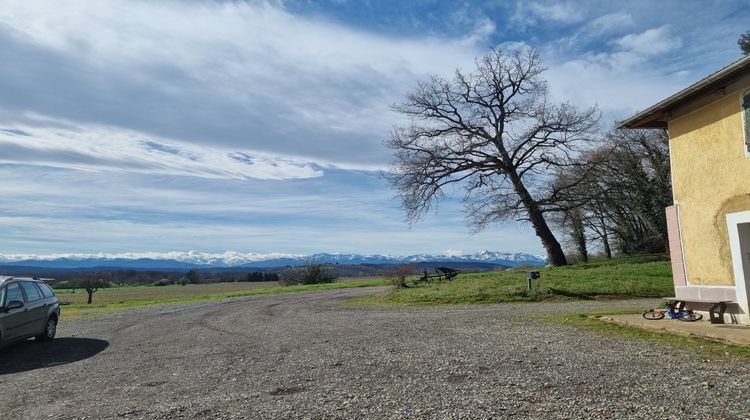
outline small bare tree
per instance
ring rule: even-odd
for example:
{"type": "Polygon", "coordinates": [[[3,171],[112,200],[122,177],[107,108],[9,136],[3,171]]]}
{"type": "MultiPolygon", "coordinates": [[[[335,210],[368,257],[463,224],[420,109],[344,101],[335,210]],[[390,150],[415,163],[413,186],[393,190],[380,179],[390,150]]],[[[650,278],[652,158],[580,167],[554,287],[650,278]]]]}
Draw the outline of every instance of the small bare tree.
{"type": "Polygon", "coordinates": [[[384,277],[391,283],[398,288],[407,288],[407,278],[413,274],[415,266],[412,264],[402,264],[400,265],[396,265],[390,270],[384,274],[384,277]]]}
{"type": "Polygon", "coordinates": [[[567,103],[555,104],[549,100],[538,53],[532,50],[509,53],[494,49],[489,55],[477,60],[475,71],[467,74],[457,69],[453,80],[448,80],[435,76],[407,95],[405,103],[393,106],[394,110],[406,116],[410,122],[409,126],[395,128],[387,145],[395,154],[393,169],[385,176],[401,201],[410,221],[416,221],[445,195],[448,188],[453,186],[463,190],[468,220],[477,232],[491,223],[512,219],[531,223],[547,252],[549,263],[564,266],[567,262],[560,244],[551,230],[545,217],[546,212],[559,211],[556,201],[564,185],[550,186],[549,179],[554,172],[573,163],[579,144],[590,141],[596,130],[598,112],[595,108],[580,110],[567,103]]]}
{"type": "Polygon", "coordinates": [[[93,272],[91,273],[86,273],[82,274],[80,279],[76,282],[76,286],[85,289],[88,295],[87,300],[87,305],[92,303],[93,294],[98,291],[99,288],[109,287],[108,279],[107,273],[93,272]]]}

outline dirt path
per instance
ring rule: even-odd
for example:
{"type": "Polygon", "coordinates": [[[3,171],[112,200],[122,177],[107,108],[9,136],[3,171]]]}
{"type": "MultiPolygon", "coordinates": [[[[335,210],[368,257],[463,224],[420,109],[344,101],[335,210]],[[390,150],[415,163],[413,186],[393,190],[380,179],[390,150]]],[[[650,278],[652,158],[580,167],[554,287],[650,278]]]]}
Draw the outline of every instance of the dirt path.
{"type": "MultiPolygon", "coordinates": [[[[395,309],[343,308],[339,304],[350,297],[373,292],[366,289],[350,289],[313,293],[253,297],[231,302],[193,305],[165,310],[150,309],[133,311],[106,319],[62,323],[58,338],[51,344],[24,343],[0,351],[0,418],[85,417],[173,418],[177,417],[214,418],[475,418],[523,416],[540,418],[627,417],[741,418],[750,411],[746,391],[750,385],[748,363],[737,359],[707,360],[683,350],[661,349],[634,339],[616,339],[537,320],[535,315],[602,308],[603,303],[579,302],[395,309]],[[686,384],[673,388],[664,383],[670,379],[686,384]]],[[[653,301],[608,302],[610,306],[650,306],[653,301]]]]}

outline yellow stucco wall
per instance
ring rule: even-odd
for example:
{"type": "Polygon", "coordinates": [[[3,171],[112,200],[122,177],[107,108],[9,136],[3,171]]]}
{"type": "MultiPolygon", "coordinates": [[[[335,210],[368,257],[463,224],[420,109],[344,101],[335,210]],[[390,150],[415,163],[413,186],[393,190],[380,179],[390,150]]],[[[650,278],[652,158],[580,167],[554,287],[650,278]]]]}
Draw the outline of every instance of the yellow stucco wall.
{"type": "Polygon", "coordinates": [[[672,161],[672,177],[675,202],[678,207],[683,241],[683,251],[689,285],[734,285],[732,263],[725,214],[750,209],[750,159],[744,154],[744,140],[740,101],[741,91],[729,95],[703,108],[669,122],[670,150],[672,161]]]}

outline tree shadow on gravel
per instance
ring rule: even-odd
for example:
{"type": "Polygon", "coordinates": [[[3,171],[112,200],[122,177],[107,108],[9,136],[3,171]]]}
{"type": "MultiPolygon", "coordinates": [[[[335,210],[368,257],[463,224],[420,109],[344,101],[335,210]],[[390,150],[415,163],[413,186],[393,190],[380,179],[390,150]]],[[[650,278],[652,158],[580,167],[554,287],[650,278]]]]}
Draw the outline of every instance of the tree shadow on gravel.
{"type": "Polygon", "coordinates": [[[86,359],[99,353],[108,347],[109,342],[104,340],[87,338],[64,337],[55,339],[50,342],[37,342],[33,340],[28,340],[0,349],[0,375],[16,373],[67,364],[86,359]]]}

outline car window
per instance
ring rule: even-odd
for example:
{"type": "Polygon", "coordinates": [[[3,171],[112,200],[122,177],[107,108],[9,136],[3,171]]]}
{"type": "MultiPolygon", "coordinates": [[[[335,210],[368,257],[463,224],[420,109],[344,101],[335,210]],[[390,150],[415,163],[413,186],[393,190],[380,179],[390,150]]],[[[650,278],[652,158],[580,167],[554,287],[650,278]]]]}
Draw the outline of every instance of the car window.
{"type": "Polygon", "coordinates": [[[25,282],[21,282],[21,286],[22,286],[26,296],[28,302],[30,302],[38,300],[42,297],[40,293],[36,287],[32,282],[27,282],[23,281],[25,282]]]}
{"type": "Polygon", "coordinates": [[[24,298],[21,290],[18,283],[15,282],[10,284],[6,287],[6,301],[5,305],[12,301],[17,301],[24,302],[24,298]]]}
{"type": "Polygon", "coordinates": [[[55,296],[53,291],[52,290],[47,284],[41,283],[35,283],[40,290],[42,294],[45,298],[47,298],[55,296]]]}
{"type": "Polygon", "coordinates": [[[5,287],[1,287],[3,288],[0,288],[0,306],[1,308],[4,304],[5,300],[4,301],[5,296],[5,292],[6,288],[5,287]]]}

